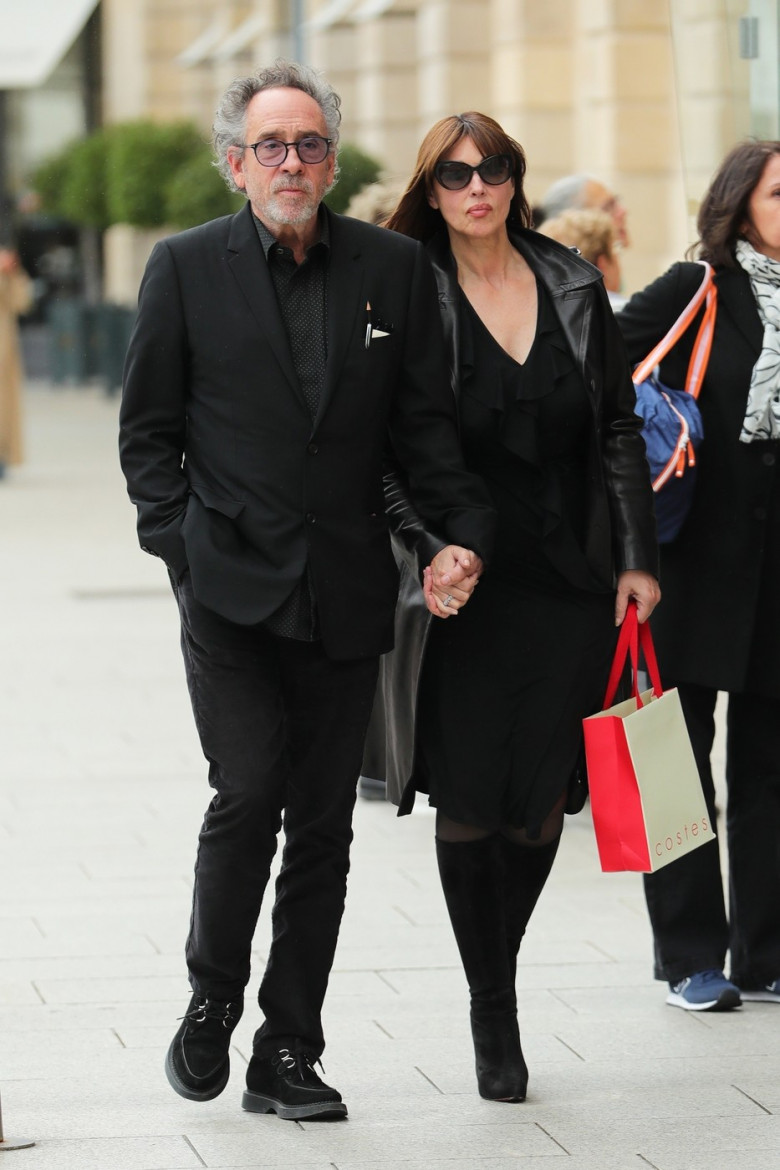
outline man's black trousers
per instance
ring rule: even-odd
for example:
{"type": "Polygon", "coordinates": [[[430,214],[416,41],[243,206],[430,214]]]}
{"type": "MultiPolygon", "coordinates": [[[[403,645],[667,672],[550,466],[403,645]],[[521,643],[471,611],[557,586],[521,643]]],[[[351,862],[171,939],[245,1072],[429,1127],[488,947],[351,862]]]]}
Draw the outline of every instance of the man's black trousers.
{"type": "Polygon", "coordinates": [[[224,1002],[242,994],[250,976],[250,950],[280,828],[284,828],[284,848],[273,909],[271,949],[257,996],[265,1021],[256,1037],[255,1051],[264,1055],[282,1046],[319,1056],[324,1047],[321,1012],[343,912],[352,835],[351,823],[364,739],[374,697],[378,659],[334,661],[326,657],[320,644],[278,637],[260,627],[232,624],[197,602],[187,572],[175,588],[181,617],[183,655],[194,714],[214,793],[201,829],[196,863],[192,915],[186,955],[193,990],[224,1002]]]}

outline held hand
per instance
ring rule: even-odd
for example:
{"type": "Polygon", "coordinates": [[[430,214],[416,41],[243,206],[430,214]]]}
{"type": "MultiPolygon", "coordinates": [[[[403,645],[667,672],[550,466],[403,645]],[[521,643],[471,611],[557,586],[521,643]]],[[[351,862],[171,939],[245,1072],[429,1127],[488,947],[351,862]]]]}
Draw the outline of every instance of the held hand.
{"type": "Polygon", "coordinates": [[[476,573],[466,576],[458,585],[453,585],[443,589],[435,586],[433,574],[431,568],[427,567],[424,571],[423,578],[423,589],[426,605],[430,613],[441,618],[446,618],[457,615],[458,611],[466,604],[480,576],[476,573]]]}
{"type": "Polygon", "coordinates": [[[446,594],[448,587],[455,585],[461,585],[466,577],[474,575],[478,578],[482,571],[483,565],[480,557],[470,550],[454,545],[449,545],[439,551],[432,560],[431,567],[434,585],[446,594]]]}
{"type": "Polygon", "coordinates": [[[661,598],[661,591],[657,580],[651,574],[637,570],[621,572],[618,579],[615,607],[615,626],[621,625],[625,616],[629,600],[635,600],[637,607],[637,616],[640,623],[646,621],[661,598]]]}

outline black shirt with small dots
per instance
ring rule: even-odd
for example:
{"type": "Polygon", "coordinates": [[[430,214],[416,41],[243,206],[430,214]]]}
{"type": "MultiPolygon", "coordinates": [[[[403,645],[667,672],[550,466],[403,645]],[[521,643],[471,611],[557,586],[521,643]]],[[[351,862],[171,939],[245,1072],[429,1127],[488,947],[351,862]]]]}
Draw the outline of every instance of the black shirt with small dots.
{"type": "MultiPolygon", "coordinates": [[[[313,422],[317,413],[324,384],[327,355],[326,321],[327,301],[327,276],[330,245],[327,220],[321,214],[319,240],[309,248],[303,263],[297,264],[291,249],[281,245],[262,221],[255,216],[255,223],[267,262],[289,342],[294,369],[313,422]]],[[[275,635],[305,641],[316,641],[319,637],[315,593],[308,565],[303,576],[280,607],[263,622],[263,627],[275,635]]]]}

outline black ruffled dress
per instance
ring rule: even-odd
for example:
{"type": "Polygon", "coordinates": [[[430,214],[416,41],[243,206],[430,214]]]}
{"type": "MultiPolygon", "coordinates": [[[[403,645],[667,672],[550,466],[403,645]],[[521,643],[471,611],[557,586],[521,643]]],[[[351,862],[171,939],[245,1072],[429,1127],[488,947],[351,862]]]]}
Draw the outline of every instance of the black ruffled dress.
{"type": "Polygon", "coordinates": [[[537,836],[542,823],[568,785],[580,759],[582,718],[600,707],[615,643],[614,592],[593,577],[582,550],[588,461],[595,438],[587,392],[546,290],[537,280],[538,311],[536,336],[526,361],[521,366],[500,347],[461,293],[461,434],[467,465],[482,476],[491,491],[499,519],[494,558],[466,607],[454,618],[432,622],[420,686],[414,789],[429,792],[429,802],[455,821],[494,830],[505,823],[537,836]]]}

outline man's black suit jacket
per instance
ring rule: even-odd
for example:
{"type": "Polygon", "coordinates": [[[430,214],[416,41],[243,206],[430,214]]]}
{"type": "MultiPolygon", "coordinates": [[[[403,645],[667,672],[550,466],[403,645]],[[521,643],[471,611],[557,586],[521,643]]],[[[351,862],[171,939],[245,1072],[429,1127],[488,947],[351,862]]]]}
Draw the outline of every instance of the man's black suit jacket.
{"type": "Polygon", "coordinates": [[[236,624],[254,624],[266,618],[281,604],[310,563],[325,652],[336,659],[381,654],[391,647],[398,574],[390,547],[381,480],[389,443],[409,482],[412,499],[443,539],[489,554],[493,522],[490,500],[482,481],[463,470],[433,278],[421,245],[398,234],[330,213],[330,255],[327,285],[327,363],[325,387],[314,424],[303,399],[265,257],[247,204],[240,212],[168,238],[153,249],[141,287],[138,318],[128,351],[120,419],[120,454],[131,500],[137,505],[139,539],[144,549],[162,557],[177,578],[188,568],[197,599],[236,624]]]}

